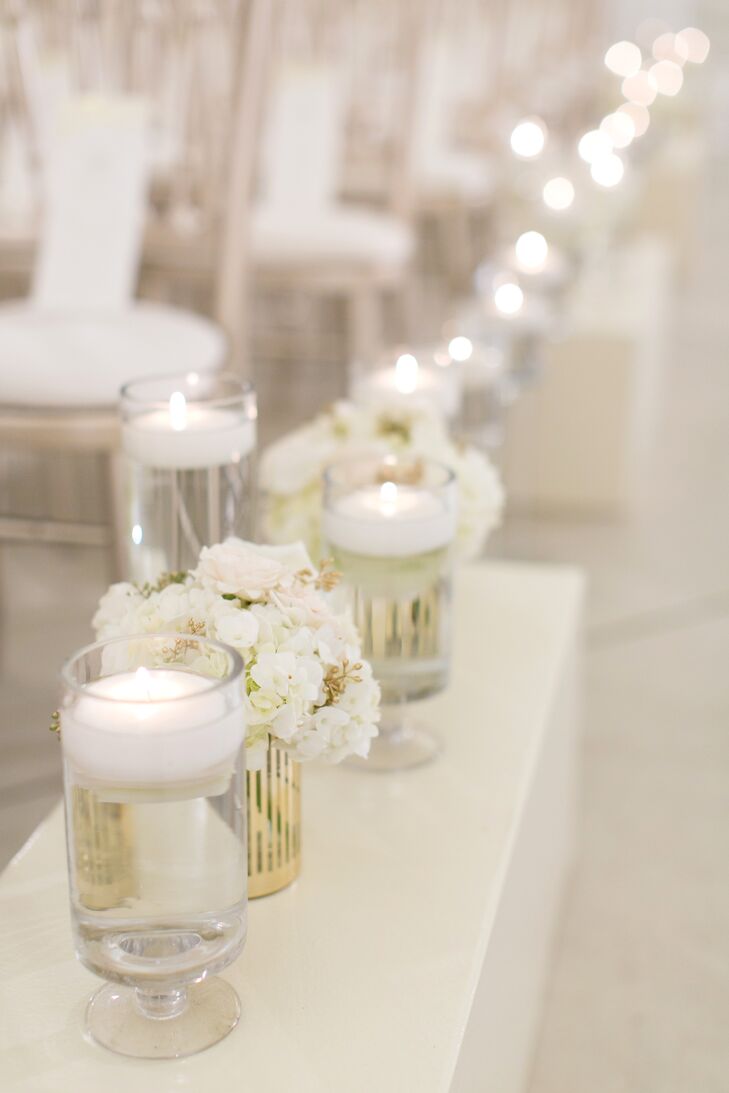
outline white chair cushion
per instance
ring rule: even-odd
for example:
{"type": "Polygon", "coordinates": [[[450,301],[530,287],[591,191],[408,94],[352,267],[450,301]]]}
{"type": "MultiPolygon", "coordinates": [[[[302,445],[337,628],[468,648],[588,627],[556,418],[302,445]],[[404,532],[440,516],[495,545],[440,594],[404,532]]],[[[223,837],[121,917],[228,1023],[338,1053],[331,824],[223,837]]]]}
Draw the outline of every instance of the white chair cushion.
{"type": "Polygon", "coordinates": [[[436,157],[430,157],[418,165],[416,183],[420,195],[425,198],[445,198],[452,197],[482,202],[492,197],[496,190],[498,181],[496,171],[488,158],[472,153],[444,148],[436,157]]]}
{"type": "Polygon", "coordinates": [[[17,406],[70,407],[112,407],[117,401],[120,388],[132,379],[222,367],[225,361],[227,346],[225,333],[213,323],[195,314],[155,303],[141,302],[118,314],[88,315],[43,311],[25,302],[19,301],[0,307],[0,403],[17,406]]]}
{"type": "Polygon", "coordinates": [[[414,236],[408,225],[393,216],[363,208],[341,205],[323,206],[305,211],[297,210],[296,214],[260,204],[254,211],[252,222],[252,247],[254,260],[262,265],[285,264],[306,264],[348,262],[352,264],[398,266],[408,261],[414,250],[414,236]]]}

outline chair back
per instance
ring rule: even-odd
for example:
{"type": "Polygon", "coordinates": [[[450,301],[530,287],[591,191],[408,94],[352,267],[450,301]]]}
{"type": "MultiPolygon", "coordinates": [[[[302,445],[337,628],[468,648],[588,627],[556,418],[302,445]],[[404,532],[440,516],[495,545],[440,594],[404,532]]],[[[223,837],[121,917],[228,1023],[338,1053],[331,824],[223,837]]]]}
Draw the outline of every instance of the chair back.
{"type": "Polygon", "coordinates": [[[21,133],[36,190],[42,194],[42,177],[53,156],[59,102],[69,95],[100,96],[106,101],[132,96],[145,101],[150,135],[147,150],[148,195],[143,252],[144,285],[163,283],[173,298],[177,279],[204,287],[205,306],[227,329],[239,360],[245,323],[248,209],[251,201],[261,104],[265,85],[276,0],[82,0],[73,6],[26,0],[12,6],[12,28],[6,24],[2,42],[8,76],[0,85],[0,123],[3,133],[21,133]]]}

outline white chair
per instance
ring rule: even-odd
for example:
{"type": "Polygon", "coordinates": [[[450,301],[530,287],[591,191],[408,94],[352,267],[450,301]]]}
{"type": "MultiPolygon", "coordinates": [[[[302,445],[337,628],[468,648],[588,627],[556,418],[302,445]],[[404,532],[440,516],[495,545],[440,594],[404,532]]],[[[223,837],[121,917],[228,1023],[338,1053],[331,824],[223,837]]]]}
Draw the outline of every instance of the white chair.
{"type": "MultiPolygon", "coordinates": [[[[341,198],[346,168],[349,117],[354,106],[351,91],[357,59],[351,47],[355,39],[360,47],[382,7],[333,0],[320,6],[323,17],[317,24],[313,5],[288,5],[280,54],[270,97],[259,194],[251,219],[251,244],[257,282],[262,288],[343,297],[347,305],[349,350],[354,357],[368,358],[377,352],[381,340],[383,295],[403,291],[409,278],[416,239],[394,179],[383,208],[341,198]],[[306,35],[296,32],[298,20],[306,20],[306,35]]],[[[390,108],[399,114],[408,108],[400,86],[390,108]]],[[[411,77],[405,66],[400,74],[405,83],[411,77]]]]}
{"type": "MultiPolygon", "coordinates": [[[[247,227],[258,116],[272,22],[271,0],[250,0],[235,7],[230,25],[218,21],[215,5],[209,5],[208,25],[219,38],[212,44],[193,17],[190,25],[175,25],[189,75],[210,76],[209,96],[218,102],[227,93],[226,111],[218,112],[217,159],[212,159],[197,120],[178,103],[186,124],[181,155],[165,185],[172,214],[167,223],[151,225],[152,254],[160,271],[171,272],[180,266],[198,275],[212,273],[215,321],[160,303],[132,300],[143,225],[133,223],[138,207],[107,178],[101,156],[98,182],[79,203],[73,187],[74,150],[62,141],[47,157],[48,172],[61,168],[55,186],[51,183],[44,237],[39,245],[32,297],[0,306],[0,443],[12,449],[102,453],[108,466],[112,518],[118,496],[116,403],[120,385],[140,376],[217,368],[228,362],[244,368],[247,227]],[[110,247],[129,252],[115,258],[116,277],[104,269],[93,232],[95,225],[110,247]],[[120,214],[128,219],[122,240],[109,231],[110,218],[120,214]],[[199,220],[210,226],[206,237],[189,229],[197,198],[199,220]],[[222,34],[227,35],[227,75],[220,69],[222,34]],[[217,188],[194,186],[200,177],[212,178],[217,188]],[[179,231],[181,208],[188,214],[185,230],[179,231]],[[69,244],[70,230],[77,230],[78,245],[69,244]]],[[[109,532],[99,525],[9,516],[0,517],[0,538],[91,543],[109,542],[109,532]]]]}

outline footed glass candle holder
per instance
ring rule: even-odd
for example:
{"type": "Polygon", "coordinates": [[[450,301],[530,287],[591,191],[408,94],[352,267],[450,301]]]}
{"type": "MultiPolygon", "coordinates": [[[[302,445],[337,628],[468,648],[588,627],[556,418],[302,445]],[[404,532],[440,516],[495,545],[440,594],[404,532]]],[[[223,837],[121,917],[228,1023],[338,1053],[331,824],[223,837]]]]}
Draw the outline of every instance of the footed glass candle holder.
{"type": "Polygon", "coordinates": [[[138,584],[156,580],[161,571],[175,572],[195,566],[201,547],[219,542],[232,535],[248,539],[253,538],[255,502],[254,456],[256,441],[256,398],[251,386],[232,376],[211,371],[132,382],[123,388],[121,397],[122,443],[126,466],[125,499],[128,576],[138,584]]]}
{"type": "Polygon", "coordinates": [[[387,457],[383,459],[365,458],[333,465],[325,473],[323,536],[326,550],[343,579],[337,591],[349,604],[361,635],[363,655],[370,661],[382,690],[383,707],[379,735],[372,743],[367,769],[394,769],[418,765],[431,759],[439,749],[437,738],[408,714],[408,704],[440,692],[448,683],[451,645],[451,588],[452,550],[457,518],[457,490],[453,474],[446,466],[423,459],[387,457]]]}
{"type": "Polygon", "coordinates": [[[350,371],[350,395],[354,403],[384,408],[393,407],[415,410],[419,408],[433,411],[452,421],[458,413],[461,400],[461,391],[459,371],[439,345],[422,345],[413,348],[399,347],[386,351],[373,367],[363,367],[360,362],[355,362],[350,371]]]}
{"type": "Polygon", "coordinates": [[[242,661],[233,650],[217,642],[175,634],[153,634],[101,642],[80,651],[63,667],[60,717],[72,925],[76,954],[86,967],[109,982],[91,998],[86,1012],[87,1030],[96,1041],[117,1053],[143,1058],[172,1058],[195,1053],[217,1042],[237,1024],[241,1009],[231,985],[214,976],[238,956],[246,940],[247,880],[244,717],[241,679],[242,661]]]}

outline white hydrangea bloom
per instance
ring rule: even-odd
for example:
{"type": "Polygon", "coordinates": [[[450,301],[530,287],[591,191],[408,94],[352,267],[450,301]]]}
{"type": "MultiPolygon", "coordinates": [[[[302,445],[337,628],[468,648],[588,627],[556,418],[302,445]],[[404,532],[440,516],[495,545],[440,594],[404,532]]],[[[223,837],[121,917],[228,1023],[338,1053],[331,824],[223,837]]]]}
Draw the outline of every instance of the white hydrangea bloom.
{"type": "Polygon", "coordinates": [[[443,463],[453,469],[459,489],[459,517],[457,549],[460,560],[467,560],[480,554],[489,534],[500,522],[504,500],[504,493],[499,475],[487,456],[472,447],[460,447],[452,440],[440,415],[424,406],[413,407],[374,405],[360,406],[340,400],[305,425],[283,437],[264,452],[261,459],[261,483],[265,496],[265,532],[275,543],[301,539],[307,546],[312,557],[320,557],[321,475],[326,466],[344,457],[396,454],[427,458],[443,463]]]}
{"type": "MultiPolygon", "coordinates": [[[[186,575],[164,575],[156,586],[140,588],[128,583],[113,585],[102,598],[93,621],[99,638],[163,632],[206,635],[236,648],[245,663],[245,699],[249,770],[262,768],[271,739],[299,760],[318,758],[335,763],[351,755],[366,756],[379,719],[379,689],[368,663],[362,660],[358,635],[349,616],[336,614],[317,589],[318,575],[302,542],[268,547],[232,539],[202,551],[197,568],[186,575]]],[[[185,654],[185,664],[208,675],[219,676],[225,671],[225,658],[200,654],[192,642],[185,654]]]]}

